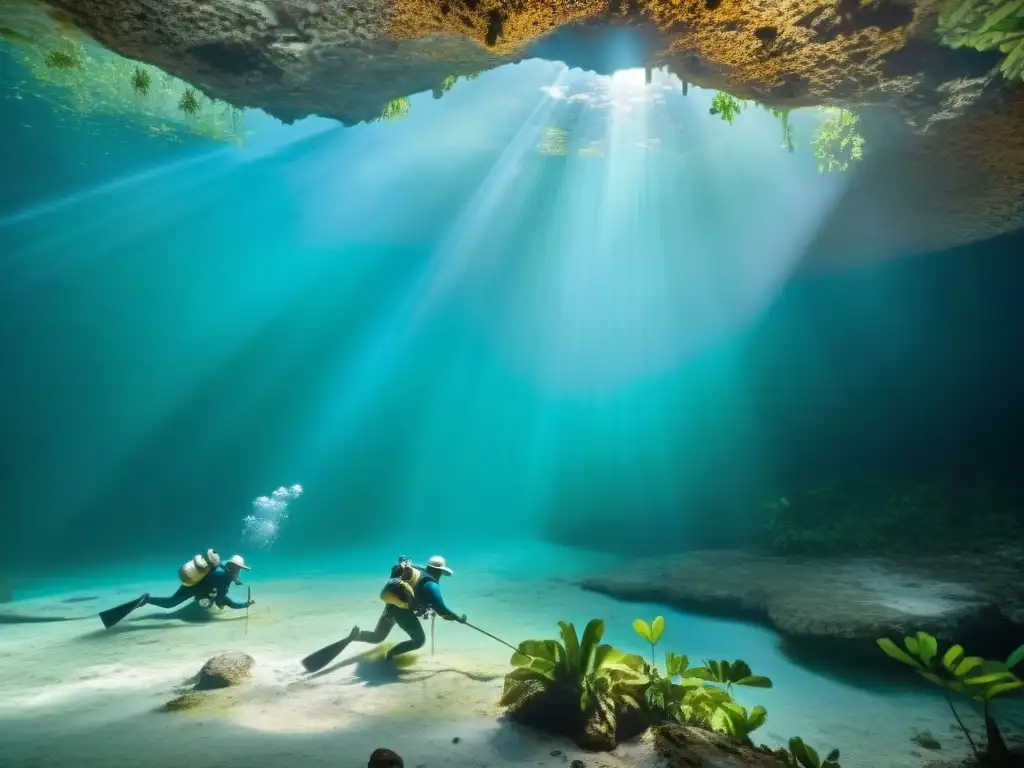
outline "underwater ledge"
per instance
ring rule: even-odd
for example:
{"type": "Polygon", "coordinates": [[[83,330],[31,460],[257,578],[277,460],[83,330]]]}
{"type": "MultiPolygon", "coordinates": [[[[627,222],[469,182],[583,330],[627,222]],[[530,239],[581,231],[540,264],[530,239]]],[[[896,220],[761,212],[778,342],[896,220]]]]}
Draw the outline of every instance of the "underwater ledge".
{"type": "Polygon", "coordinates": [[[737,550],[707,550],[638,559],[617,569],[578,580],[578,587],[627,602],[660,604],[684,611],[757,623],[773,629],[783,641],[783,650],[811,664],[824,655],[827,666],[839,658],[857,664],[892,669],[873,643],[880,638],[897,638],[924,631],[947,643],[959,643],[985,657],[1004,658],[1019,646],[1024,635],[1024,544],[1000,543],[981,555],[976,552],[890,556],[806,556],[767,554],[737,550]]]}

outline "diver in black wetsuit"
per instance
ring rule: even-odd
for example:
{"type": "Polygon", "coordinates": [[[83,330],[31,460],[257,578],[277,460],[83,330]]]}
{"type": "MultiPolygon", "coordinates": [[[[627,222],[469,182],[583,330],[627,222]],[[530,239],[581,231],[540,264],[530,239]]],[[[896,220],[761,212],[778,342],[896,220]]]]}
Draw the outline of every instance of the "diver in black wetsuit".
{"type": "Polygon", "coordinates": [[[240,555],[234,555],[230,560],[212,569],[196,584],[189,586],[183,585],[170,597],[152,597],[147,593],[142,596],[142,604],[167,609],[173,608],[190,599],[209,603],[220,608],[229,607],[235,609],[243,609],[254,604],[254,599],[243,602],[233,600],[228,594],[231,584],[241,584],[240,577],[241,570],[251,570],[240,555]]]}
{"type": "Polygon", "coordinates": [[[426,568],[416,568],[400,563],[392,569],[392,578],[389,585],[400,579],[411,588],[411,600],[398,599],[393,602],[385,597],[388,592],[387,587],[381,596],[388,602],[373,631],[361,631],[358,625],[352,628],[348,641],[378,644],[386,639],[396,624],[409,635],[410,639],[397,644],[386,655],[387,660],[422,647],[427,639],[419,618],[432,612],[443,619],[466,623],[466,615],[457,615],[445,604],[438,582],[443,575],[453,575],[442,556],[430,557],[426,568]]]}

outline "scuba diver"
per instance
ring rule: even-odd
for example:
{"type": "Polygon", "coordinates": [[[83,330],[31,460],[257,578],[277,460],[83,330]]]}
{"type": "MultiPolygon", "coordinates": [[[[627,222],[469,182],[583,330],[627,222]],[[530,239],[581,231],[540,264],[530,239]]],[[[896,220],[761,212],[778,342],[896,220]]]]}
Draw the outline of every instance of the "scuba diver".
{"type": "Polygon", "coordinates": [[[241,584],[240,576],[241,570],[251,570],[241,555],[235,555],[223,564],[216,550],[208,549],[205,555],[197,555],[183,565],[178,572],[180,587],[169,597],[151,597],[149,593],[145,593],[136,599],[99,613],[105,628],[111,628],[131,612],[145,605],[168,609],[173,608],[192,598],[204,608],[215,605],[219,608],[245,609],[254,604],[254,600],[248,599],[244,602],[235,601],[227,594],[232,584],[241,584]]]}
{"type": "MultiPolygon", "coordinates": [[[[175,593],[168,597],[151,597],[147,592],[141,597],[142,605],[150,605],[160,608],[168,609],[173,608],[190,599],[194,599],[206,608],[215,605],[220,608],[229,607],[235,609],[244,609],[256,603],[250,599],[244,602],[238,602],[229,597],[228,592],[232,584],[242,584],[240,577],[241,570],[252,570],[245,563],[243,557],[236,554],[224,564],[220,563],[219,557],[209,557],[210,553],[215,551],[209,549],[206,560],[210,569],[196,568],[197,579],[193,576],[187,580],[183,576],[181,585],[175,593]]],[[[188,565],[197,565],[194,559],[181,568],[181,572],[192,572],[188,565]]]]}
{"type": "Polygon", "coordinates": [[[445,605],[439,585],[442,575],[453,575],[442,556],[434,556],[429,559],[426,567],[413,566],[409,558],[401,557],[391,571],[391,577],[379,595],[386,605],[373,631],[363,631],[357,626],[353,627],[338,653],[353,641],[378,645],[386,639],[396,624],[409,636],[408,640],[399,643],[386,653],[386,660],[418,649],[425,644],[426,636],[420,620],[434,614],[446,620],[466,623],[466,615],[457,615],[445,605]]]}

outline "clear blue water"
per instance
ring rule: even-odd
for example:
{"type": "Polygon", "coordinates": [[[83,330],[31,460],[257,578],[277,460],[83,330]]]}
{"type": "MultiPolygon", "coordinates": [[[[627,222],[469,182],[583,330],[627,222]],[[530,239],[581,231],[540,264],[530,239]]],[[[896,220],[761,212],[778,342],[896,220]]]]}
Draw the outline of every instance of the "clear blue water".
{"type": "MultiPolygon", "coordinates": [[[[665,615],[668,627],[660,648],[700,658],[743,658],[777,687],[739,696],[770,709],[763,740],[777,746],[796,733],[846,754],[845,766],[908,768],[929,759],[910,740],[915,728],[931,729],[951,756],[963,755],[942,696],[915,681],[857,668],[841,658],[814,663],[787,654],[771,629],[583,594],[569,580],[640,555],[758,541],[762,498],[784,482],[858,470],[971,472],[994,464],[1013,422],[993,418],[1001,395],[1020,390],[1024,375],[1004,363],[1021,330],[1005,318],[1017,284],[1000,251],[978,248],[987,278],[952,253],[822,275],[804,274],[805,248],[842,199],[846,178],[820,174],[807,145],[817,116],[796,112],[797,153],[780,151],[777,120],[753,107],[731,128],[707,113],[713,95],[659,73],[650,87],[636,71],[603,78],[538,60],[484,74],[437,99],[415,95],[405,120],[346,128],[317,117],[287,126],[260,112],[246,112],[242,146],[142,127],[116,114],[73,119],[56,107],[64,92],[35,82],[9,46],[0,52],[12,83],[0,108],[5,179],[0,188],[0,335],[5,361],[0,417],[11,452],[0,469],[4,501],[0,548],[22,615],[68,615],[75,622],[0,626],[0,687],[9,703],[11,766],[45,765],[31,754],[80,748],[86,766],[125,763],[139,744],[122,736],[126,724],[168,750],[192,731],[152,719],[174,676],[221,648],[238,646],[237,625],[187,626],[144,615],[109,637],[97,631],[93,608],[142,592],[167,592],[179,562],[210,545],[246,552],[260,609],[241,641],[268,671],[257,687],[269,719],[308,724],[315,737],[277,736],[259,717],[174,751],[183,762],[230,748],[236,760],[301,758],[310,766],[344,745],[360,751],[388,726],[388,713],[332,736],[313,712],[334,711],[293,687],[297,659],[378,611],[376,583],[397,555],[443,552],[458,571],[445,594],[485,627],[511,640],[553,635],[557,619],[605,618],[610,643],[644,654],[631,619],[665,615]],[[292,482],[305,487],[279,528],[256,542],[242,535],[253,499],[292,482]],[[104,687],[135,675],[151,689],[104,687]],[[79,655],[48,668],[54,648],[79,655]],[[565,140],[566,154],[540,151],[565,140]]],[[[517,743],[478,707],[463,726],[474,752],[458,754],[439,730],[423,740],[403,732],[394,745],[466,766],[490,759],[535,760],[550,750],[517,743]]],[[[453,657],[502,670],[504,650],[477,636],[450,635],[453,657]]],[[[344,703],[354,684],[346,678],[324,687],[344,703]]]]}

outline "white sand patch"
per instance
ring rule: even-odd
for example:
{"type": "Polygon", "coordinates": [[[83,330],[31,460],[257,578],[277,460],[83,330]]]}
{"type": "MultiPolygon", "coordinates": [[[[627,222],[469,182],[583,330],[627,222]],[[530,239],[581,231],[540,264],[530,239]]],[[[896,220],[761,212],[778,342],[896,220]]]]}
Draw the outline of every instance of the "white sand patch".
{"type": "MultiPolygon", "coordinates": [[[[0,626],[0,738],[3,768],[148,766],[166,768],[208,761],[210,755],[230,756],[232,762],[258,768],[364,765],[372,749],[385,746],[404,756],[406,764],[463,768],[503,768],[515,765],[563,766],[579,756],[590,766],[654,765],[648,750],[624,745],[610,755],[586,755],[569,743],[500,723],[497,701],[511,651],[469,628],[438,620],[434,655],[429,642],[410,667],[399,667],[357,660],[368,647],[354,645],[323,672],[306,676],[299,662],[303,656],[345,635],[354,623],[370,630],[380,614],[381,575],[277,579],[251,574],[254,605],[246,626],[245,611],[219,611],[206,623],[189,623],[147,606],[110,631],[103,630],[95,613],[159,585],[121,585],[96,592],[98,601],[66,604],[62,595],[13,603],[10,610],[87,617],[74,621],[0,626]],[[187,689],[184,685],[209,657],[226,650],[244,651],[256,659],[251,684],[208,694],[209,706],[190,712],[159,712],[160,705],[187,689]]],[[[822,748],[840,747],[845,768],[916,768],[940,756],[949,760],[965,753],[962,742],[954,737],[945,703],[927,690],[876,692],[799,667],[779,653],[777,639],[770,631],[749,625],[678,614],[656,606],[626,605],[564,583],[583,560],[567,562],[562,554],[557,581],[533,570],[521,574],[463,567],[442,585],[449,605],[481,627],[513,643],[528,637],[554,637],[558,618],[574,621],[579,629],[593,616],[607,619],[606,641],[634,652],[648,653],[629,626],[634,617],[664,614],[669,625],[658,656],[668,649],[688,653],[694,663],[705,657],[745,658],[757,672],[774,678],[775,690],[742,692],[744,702],[765,704],[770,715],[759,739],[776,746],[795,734],[822,748]],[[925,752],[910,740],[916,727],[929,729],[943,744],[942,754],[925,752]]],[[[389,642],[405,639],[397,627],[389,642]]]]}

